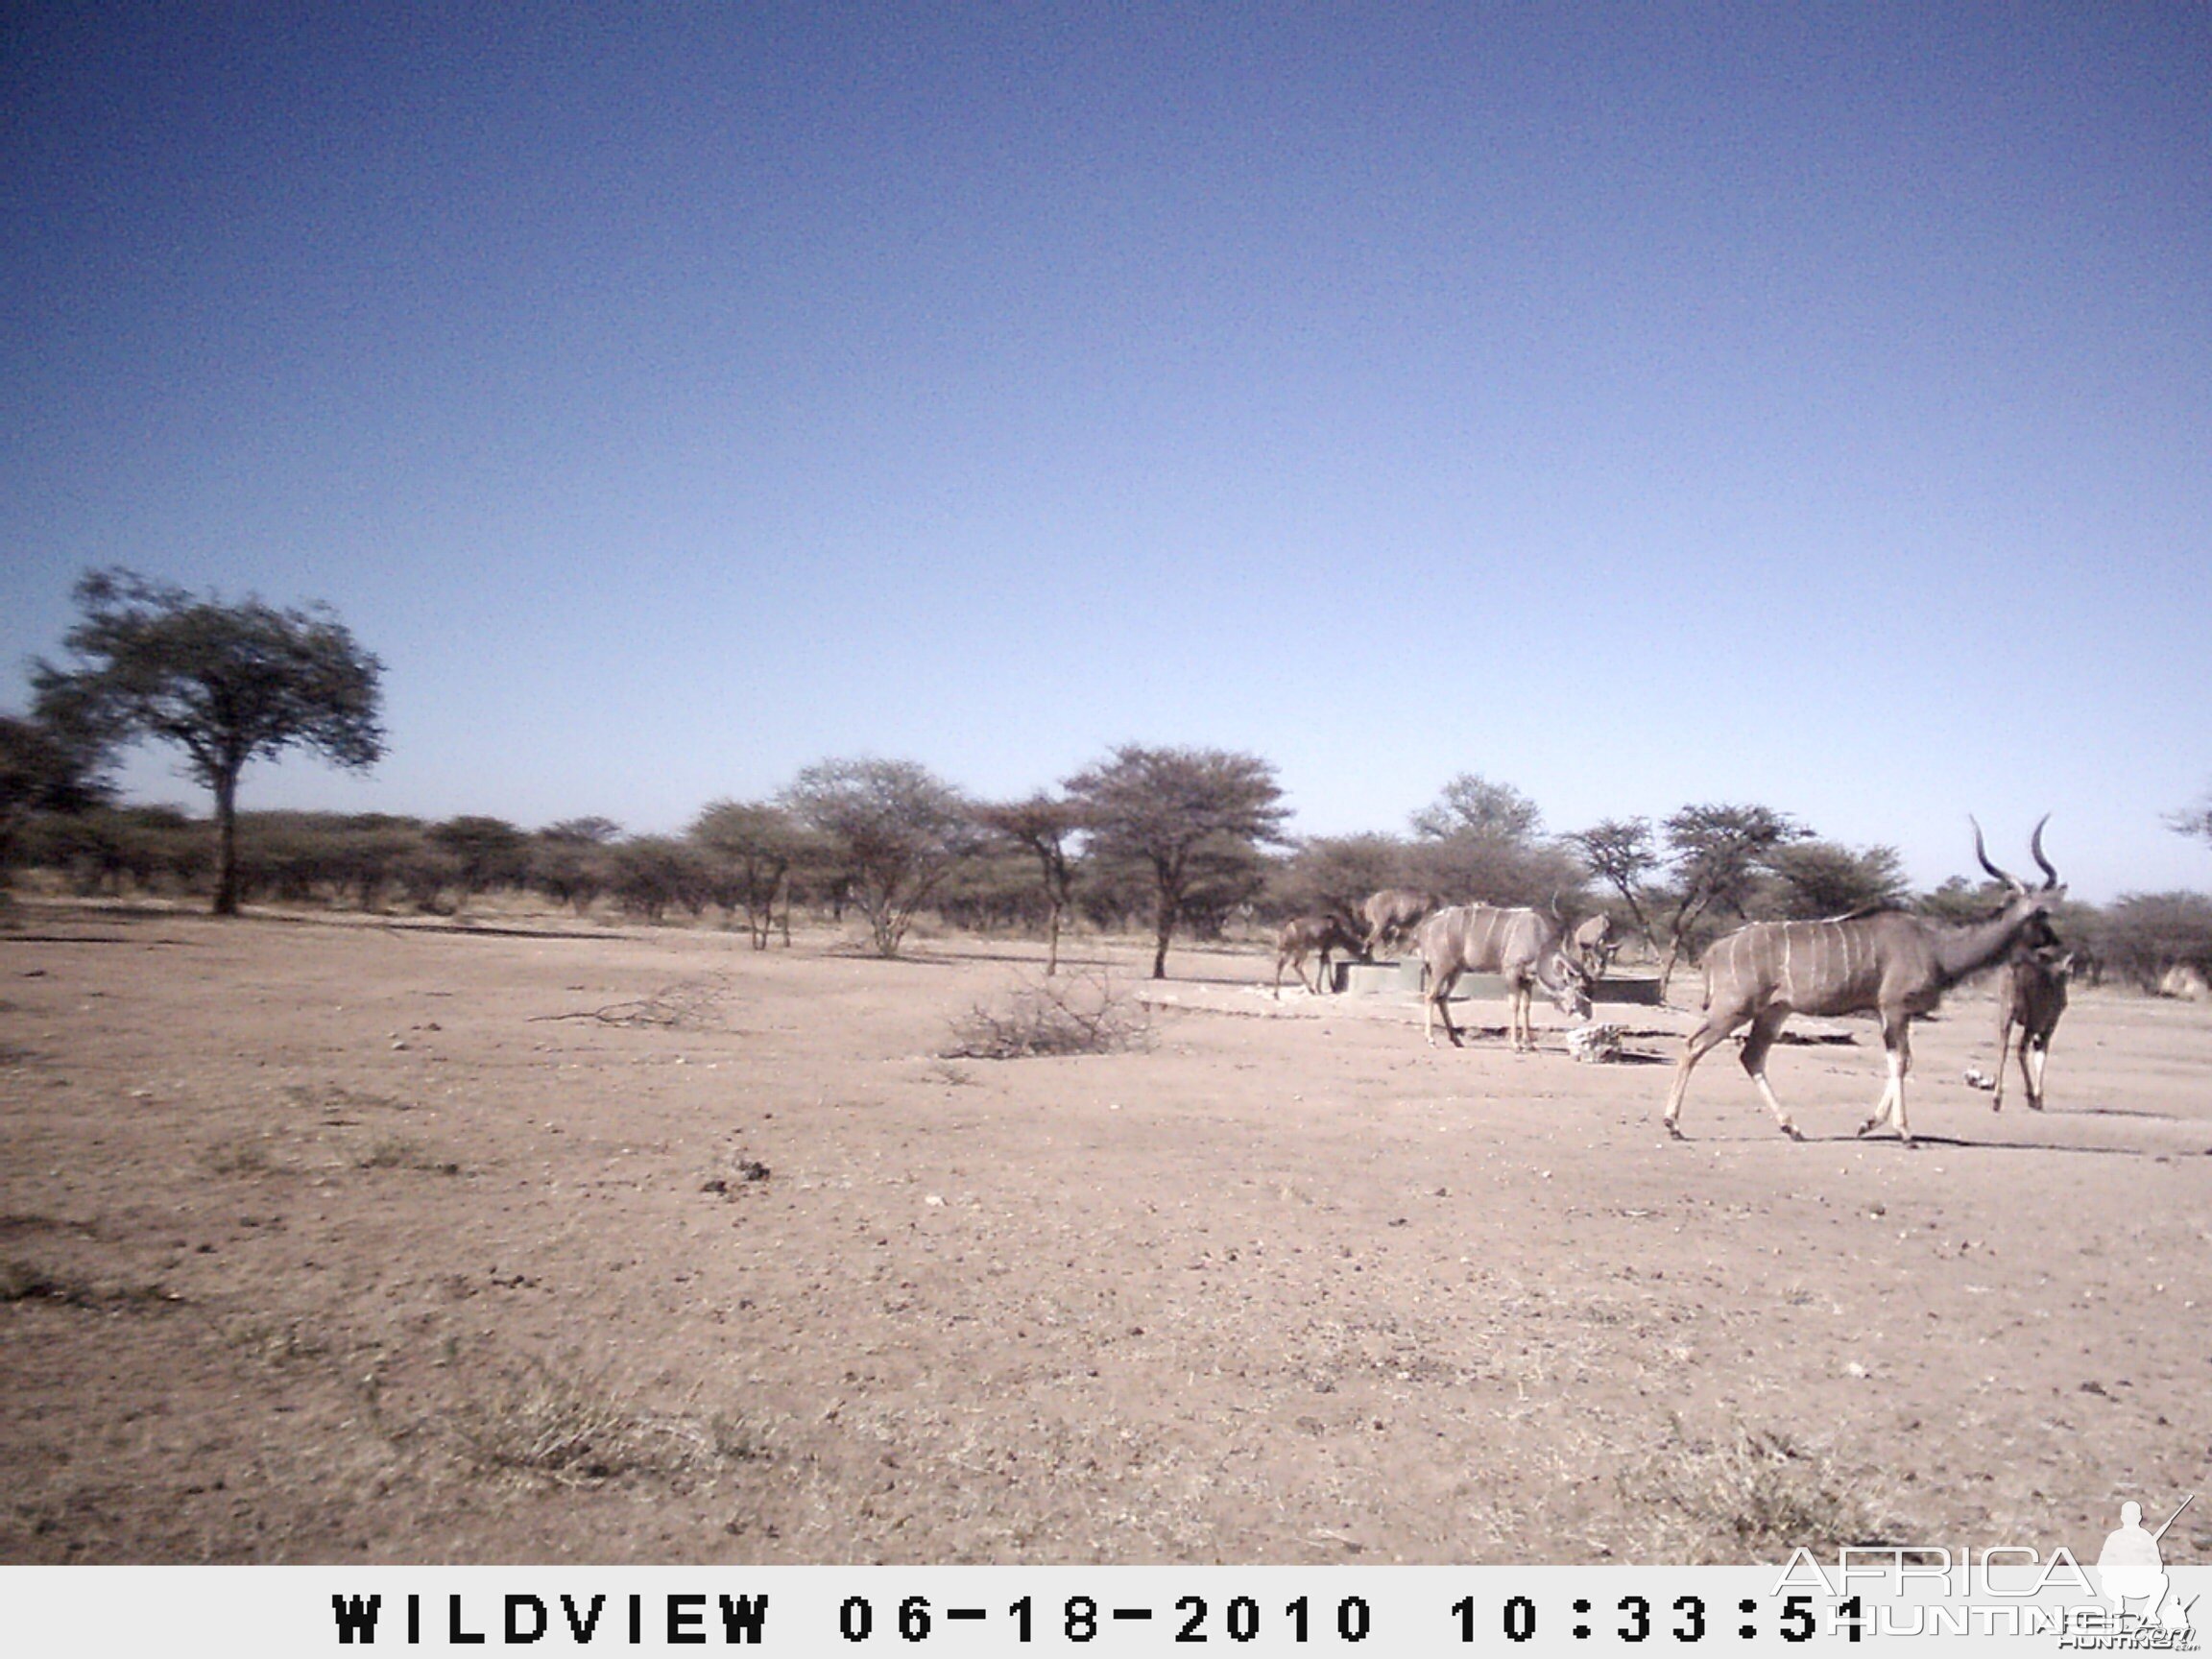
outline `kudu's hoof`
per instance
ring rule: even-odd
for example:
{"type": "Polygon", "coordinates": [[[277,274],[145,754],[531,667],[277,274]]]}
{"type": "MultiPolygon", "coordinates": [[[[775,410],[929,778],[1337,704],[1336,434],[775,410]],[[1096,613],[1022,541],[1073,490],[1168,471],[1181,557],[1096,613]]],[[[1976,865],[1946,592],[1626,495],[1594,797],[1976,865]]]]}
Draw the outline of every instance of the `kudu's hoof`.
{"type": "Polygon", "coordinates": [[[1803,1133],[1794,1124],[1786,1123],[1781,1125],[1782,1131],[1791,1141],[1801,1142],[1806,1139],[1803,1133]]]}

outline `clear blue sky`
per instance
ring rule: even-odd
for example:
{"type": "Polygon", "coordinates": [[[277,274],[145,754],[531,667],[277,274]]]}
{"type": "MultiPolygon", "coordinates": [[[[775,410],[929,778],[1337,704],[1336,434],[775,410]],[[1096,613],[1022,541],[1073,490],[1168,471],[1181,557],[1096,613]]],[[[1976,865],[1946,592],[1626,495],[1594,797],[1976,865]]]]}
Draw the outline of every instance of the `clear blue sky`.
{"type": "MultiPolygon", "coordinates": [[[[1696,802],[1764,802],[1850,844],[1895,844],[1921,885],[1971,868],[1970,810],[2016,868],[2034,817],[2079,895],[2212,884],[2212,855],[2160,822],[2212,784],[2212,6],[8,6],[0,14],[0,709],[24,706],[30,659],[58,652],[80,572],[108,563],[227,597],[328,601],[385,664],[390,757],[365,781],[304,760],[249,770],[243,804],[681,828],[710,799],[771,794],[811,760],[862,754],[911,758],[987,797],[1048,786],[1123,741],[1246,749],[1275,761],[1301,833],[1397,830],[1460,771],[1519,786],[1558,831],[1696,802]]],[[[163,750],[128,770],[133,796],[204,805],[163,750]]]]}

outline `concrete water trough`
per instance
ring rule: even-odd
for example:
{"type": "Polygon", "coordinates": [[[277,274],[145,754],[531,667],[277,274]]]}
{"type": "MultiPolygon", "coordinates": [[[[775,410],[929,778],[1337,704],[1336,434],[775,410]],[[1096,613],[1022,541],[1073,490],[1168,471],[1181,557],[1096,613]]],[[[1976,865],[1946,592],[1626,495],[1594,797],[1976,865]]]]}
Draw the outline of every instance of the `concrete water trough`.
{"type": "MultiPolygon", "coordinates": [[[[1332,963],[1332,987],[1335,992],[1359,996],[1398,996],[1418,1000],[1422,988],[1422,965],[1418,957],[1370,963],[1348,961],[1332,963]]],[[[1659,981],[1654,977],[1625,976],[1605,978],[1592,988],[1593,1003],[1659,1006],[1659,981]]],[[[1501,998],[1506,995],[1502,975],[1466,974],[1455,984],[1452,1001],[1501,998]]]]}

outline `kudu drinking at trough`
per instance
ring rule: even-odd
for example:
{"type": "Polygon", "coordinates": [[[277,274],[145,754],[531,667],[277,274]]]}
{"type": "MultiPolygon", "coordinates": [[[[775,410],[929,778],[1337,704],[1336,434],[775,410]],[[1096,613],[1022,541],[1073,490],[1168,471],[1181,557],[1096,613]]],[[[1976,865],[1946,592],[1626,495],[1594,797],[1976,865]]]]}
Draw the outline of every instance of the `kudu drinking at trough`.
{"type": "Polygon", "coordinates": [[[1404,941],[1421,921],[1438,908],[1438,901],[1432,894],[1407,889],[1384,889],[1368,896],[1359,908],[1366,931],[1361,953],[1370,959],[1379,949],[1404,941]]]}
{"type": "Polygon", "coordinates": [[[1985,870],[2008,888],[2009,897],[1998,914],[1979,923],[1948,924],[1889,907],[1830,920],[1753,923],[1720,938],[1704,953],[1704,1021],[1689,1037],[1672,1080],[1663,1119],[1670,1135],[1679,1140],[1678,1118],[1692,1070],[1704,1054],[1748,1022],[1741,1062],[1782,1130],[1793,1139],[1803,1139],[1771,1090],[1764,1071],[1767,1053],[1791,1015],[1838,1016],[1872,1012],[1879,1016],[1888,1067],[1884,1092],[1859,1135],[1887,1120],[1910,1144],[1903,1086],[1911,1066],[1909,1020],[1936,1009],[1944,989],[2008,956],[2066,893],[2041,849],[2045,816],[2032,835],[2032,853],[2047,880],[2035,890],[1989,862],[1978,822],[1975,826],[1976,854],[1985,870]]]}
{"type": "Polygon", "coordinates": [[[1463,973],[1498,973],[1506,980],[1510,1039],[1515,1051],[1535,1049],[1530,1014],[1534,987],[1541,984],[1561,1011],[1576,1019],[1587,1019],[1592,1012],[1587,971],[1561,949],[1562,930],[1556,921],[1534,910],[1473,905],[1446,908],[1429,916],[1414,932],[1412,946],[1423,961],[1426,986],[1424,1030],[1427,1041],[1433,1046],[1433,1022],[1439,1015],[1454,1046],[1461,1046],[1460,1031],[1452,1023],[1448,997],[1463,973]]]}
{"type": "Polygon", "coordinates": [[[2018,1062],[2030,1109],[2041,1111],[2045,1103],[2044,1074],[2050,1040],[2066,1006],[2074,956],[2053,937],[2047,942],[2017,950],[2002,971],[1997,985],[1999,1046],[1991,1111],[2001,1111],[2006,1065],[2013,1050],[2016,1030],[2018,1062]]]}
{"type": "Polygon", "coordinates": [[[1317,996],[1330,981],[1330,954],[1338,949],[1352,954],[1365,955],[1360,932],[1346,918],[1334,914],[1293,918],[1279,929],[1273,995],[1279,1000],[1284,965],[1289,962],[1301,984],[1317,996]],[[1309,954],[1319,953],[1317,981],[1308,982],[1304,966],[1309,954]]]}
{"type": "Polygon", "coordinates": [[[1570,941],[1571,951],[1593,981],[1601,980],[1609,971],[1621,945],[1609,917],[1601,912],[1588,917],[1574,929],[1570,941]]]}

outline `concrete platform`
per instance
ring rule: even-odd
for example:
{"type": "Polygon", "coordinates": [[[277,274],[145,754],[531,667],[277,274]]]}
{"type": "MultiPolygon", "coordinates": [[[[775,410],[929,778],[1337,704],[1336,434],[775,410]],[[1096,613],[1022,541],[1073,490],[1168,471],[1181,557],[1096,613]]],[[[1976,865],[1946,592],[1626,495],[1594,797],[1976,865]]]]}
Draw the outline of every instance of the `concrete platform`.
{"type": "MultiPolygon", "coordinates": [[[[1422,969],[1418,958],[1371,963],[1336,962],[1332,964],[1333,991],[1358,996],[1396,996],[1417,1000],[1421,994],[1422,969]]],[[[1658,979],[1625,976],[1606,978],[1592,988],[1593,1003],[1642,1006],[1660,1006],[1658,979]]],[[[1455,984],[1451,1001],[1504,998],[1505,981],[1498,974],[1463,974],[1455,984]]]]}

